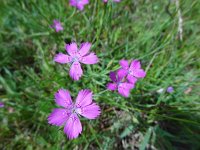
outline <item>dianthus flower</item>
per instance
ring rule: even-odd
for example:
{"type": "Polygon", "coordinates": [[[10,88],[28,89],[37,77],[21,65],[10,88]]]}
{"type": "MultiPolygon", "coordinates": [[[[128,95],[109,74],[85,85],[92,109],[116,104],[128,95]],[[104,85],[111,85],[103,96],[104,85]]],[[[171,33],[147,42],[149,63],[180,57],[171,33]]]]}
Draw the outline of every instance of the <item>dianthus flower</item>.
{"type": "Polygon", "coordinates": [[[63,29],[63,28],[60,21],[56,20],[54,20],[53,23],[53,25],[51,25],[51,28],[54,28],[56,32],[62,31],[63,29]]]}
{"type": "Polygon", "coordinates": [[[70,0],[70,5],[73,6],[82,11],[84,9],[84,5],[89,4],[89,0],[70,0]]]}
{"type": "Polygon", "coordinates": [[[2,102],[0,102],[0,108],[4,107],[4,103],[2,102]]]}
{"type": "Polygon", "coordinates": [[[130,90],[134,88],[134,84],[126,82],[127,81],[124,81],[125,78],[123,77],[125,77],[123,72],[122,71],[120,72],[116,71],[118,72],[110,72],[110,79],[114,82],[112,83],[108,83],[107,85],[107,89],[110,90],[115,91],[113,90],[118,90],[118,93],[125,97],[128,97],[130,93],[130,90]]]}
{"type": "Polygon", "coordinates": [[[128,60],[122,60],[118,63],[120,63],[121,69],[119,69],[119,72],[124,74],[124,76],[127,75],[127,80],[131,83],[135,84],[136,83],[138,78],[144,78],[146,75],[146,73],[141,67],[140,61],[136,60],[133,60],[130,65],[130,66],[129,68],[129,64],[128,60]]]}
{"type": "Polygon", "coordinates": [[[80,62],[81,63],[86,64],[94,64],[98,63],[99,60],[97,56],[93,52],[88,54],[89,50],[90,50],[91,44],[87,42],[86,43],[82,43],[80,47],[80,49],[79,51],[76,43],[66,44],[65,49],[66,47],[66,50],[69,55],[61,53],[57,54],[54,58],[54,61],[59,63],[64,64],[69,63],[71,65],[69,75],[70,73],[70,77],[74,80],[79,80],[83,73],[80,62]]]}
{"type": "Polygon", "coordinates": [[[89,119],[94,119],[100,115],[100,108],[96,103],[92,102],[92,92],[89,90],[80,90],[76,99],[75,103],[73,103],[70,95],[69,91],[62,89],[60,89],[55,95],[55,100],[56,104],[64,108],[55,108],[52,112],[48,117],[48,123],[56,126],[60,126],[65,125],[64,128],[64,132],[67,136],[69,139],[73,139],[78,137],[78,136],[82,131],[82,127],[81,123],[79,119],[79,115],[89,119]]]}

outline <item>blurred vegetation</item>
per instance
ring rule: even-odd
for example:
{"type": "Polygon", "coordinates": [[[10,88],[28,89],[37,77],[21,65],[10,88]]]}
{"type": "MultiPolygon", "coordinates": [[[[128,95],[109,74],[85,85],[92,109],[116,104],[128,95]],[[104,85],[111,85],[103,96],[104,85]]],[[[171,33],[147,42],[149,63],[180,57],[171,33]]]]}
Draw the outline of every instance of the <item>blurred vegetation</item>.
{"type": "Polygon", "coordinates": [[[123,0],[119,3],[111,3],[105,4],[100,0],[91,0],[82,13],[69,6],[68,0],[0,0],[0,101],[5,103],[5,107],[0,109],[0,149],[53,149],[95,149],[121,149],[150,149],[171,150],[175,149],[186,150],[200,150],[200,124],[199,75],[200,21],[200,0],[180,0],[180,7],[177,9],[176,0],[133,0],[123,0]],[[92,90],[94,94],[94,100],[101,106],[102,112],[100,118],[93,120],[82,119],[83,132],[76,140],[68,140],[63,132],[63,128],[52,126],[47,123],[47,116],[56,105],[54,101],[54,93],[61,88],[69,89],[74,98],[79,90],[87,88],[92,90]],[[64,44],[72,41],[80,42],[93,42],[92,50],[100,57],[100,62],[96,65],[84,65],[84,76],[77,82],[71,80],[68,73],[69,69],[67,65],[60,65],[53,62],[54,55],[59,52],[64,52],[64,44]],[[106,90],[106,83],[110,81],[108,75],[110,71],[119,68],[118,60],[123,59],[140,59],[143,67],[147,72],[146,78],[140,80],[132,91],[129,98],[124,98],[117,94],[106,90]],[[54,19],[60,19],[65,30],[59,34],[49,27],[54,19]],[[180,10],[183,20],[183,40],[179,39],[178,25],[179,18],[177,10],[180,10]],[[170,94],[165,92],[158,93],[158,89],[165,89],[169,86],[174,86],[174,92],[170,94]]]}

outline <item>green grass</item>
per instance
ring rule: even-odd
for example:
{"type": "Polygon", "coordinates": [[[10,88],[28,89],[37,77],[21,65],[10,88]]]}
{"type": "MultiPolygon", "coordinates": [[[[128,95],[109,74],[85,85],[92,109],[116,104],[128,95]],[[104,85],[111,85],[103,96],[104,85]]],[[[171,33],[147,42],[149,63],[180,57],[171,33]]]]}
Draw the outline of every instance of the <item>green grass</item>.
{"type": "Polygon", "coordinates": [[[180,8],[183,19],[183,40],[178,39],[178,20],[177,9],[174,1],[162,0],[151,1],[147,0],[123,0],[119,3],[110,3],[106,5],[99,0],[91,0],[90,4],[86,6],[83,13],[68,5],[68,0],[39,0],[16,0],[1,0],[0,6],[0,101],[5,102],[5,107],[0,109],[0,149],[72,149],[102,149],[106,150],[119,149],[158,149],[163,150],[182,149],[191,149],[196,150],[200,149],[200,127],[199,72],[200,24],[200,4],[198,0],[188,0],[180,1],[180,8]],[[53,108],[57,107],[54,101],[54,93],[61,88],[69,89],[74,98],[81,89],[90,88],[94,94],[94,99],[101,107],[102,112],[100,118],[93,120],[81,119],[83,130],[82,134],[75,140],[68,140],[63,132],[63,128],[52,126],[47,123],[47,117],[53,108]],[[97,65],[83,65],[84,76],[77,82],[71,80],[68,73],[69,67],[65,65],[56,64],[53,59],[56,53],[65,51],[64,47],[65,41],[92,42],[92,49],[101,60],[97,65]],[[147,72],[147,76],[138,82],[136,86],[132,91],[129,98],[124,98],[117,94],[106,90],[106,85],[109,81],[109,72],[119,68],[118,60],[123,59],[140,59],[143,67],[147,72]],[[60,19],[64,27],[64,32],[56,33],[49,27],[54,19],[60,19]],[[175,91],[171,94],[167,93],[159,94],[155,91],[166,87],[173,86],[175,91]],[[13,112],[9,112],[9,108],[13,108],[13,112]]]}

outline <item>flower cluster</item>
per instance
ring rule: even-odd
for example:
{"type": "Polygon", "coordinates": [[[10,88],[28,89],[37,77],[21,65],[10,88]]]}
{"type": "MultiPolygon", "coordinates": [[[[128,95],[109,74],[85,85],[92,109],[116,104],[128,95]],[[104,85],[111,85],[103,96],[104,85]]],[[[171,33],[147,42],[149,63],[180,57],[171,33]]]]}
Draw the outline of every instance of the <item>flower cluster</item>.
{"type": "MultiPolygon", "coordinates": [[[[74,103],[68,90],[60,89],[55,95],[55,101],[57,105],[63,108],[55,108],[52,112],[48,117],[48,123],[52,125],[59,126],[64,125],[64,133],[71,139],[77,138],[82,131],[82,126],[80,121],[79,116],[82,116],[88,119],[94,119],[98,117],[101,112],[100,108],[97,104],[92,101],[92,93],[89,89],[79,91],[78,95],[74,103]]],[[[82,69],[81,64],[95,64],[99,62],[99,58],[97,56],[94,52],[89,52],[91,48],[92,44],[88,42],[83,43],[78,47],[77,43],[73,42],[65,45],[65,47],[67,54],[59,53],[54,56],[54,61],[61,64],[69,64],[70,68],[69,70],[69,74],[72,79],[76,81],[80,79],[83,74],[83,70],[82,69]]],[[[107,88],[110,90],[118,90],[119,94],[125,97],[128,97],[130,93],[130,90],[134,88],[136,81],[140,78],[144,78],[146,74],[144,70],[142,69],[139,60],[133,60],[130,65],[127,60],[121,60],[120,63],[121,68],[115,72],[110,72],[110,77],[113,82],[112,83],[108,83],[107,88]]],[[[85,5],[89,3],[89,0],[70,0],[70,5],[75,7],[80,10],[83,10],[85,5]]],[[[51,28],[54,28],[56,32],[64,30],[61,24],[58,20],[54,20],[51,28]]],[[[120,0],[113,0],[113,2],[120,2],[120,0]]],[[[106,3],[109,0],[102,0],[106,3]]]]}
{"type": "MultiPolygon", "coordinates": [[[[92,92],[88,90],[81,90],[78,95],[74,104],[68,91],[61,88],[55,95],[55,102],[60,106],[65,108],[55,108],[48,118],[48,123],[53,125],[60,126],[65,125],[64,129],[64,133],[67,134],[68,138],[71,139],[76,138],[82,131],[82,126],[78,117],[80,115],[89,119],[94,119],[100,115],[100,107],[96,103],[92,102],[92,92]]],[[[81,67],[81,63],[86,64],[95,64],[99,62],[99,60],[95,53],[91,52],[90,54],[91,43],[87,42],[81,44],[79,49],[75,41],[70,44],[66,44],[65,48],[67,53],[68,54],[59,53],[54,57],[54,61],[61,64],[70,64],[69,76],[74,80],[79,80],[83,73],[83,71],[81,67]]],[[[144,78],[146,75],[145,71],[141,67],[140,61],[134,60],[129,64],[128,60],[121,60],[119,63],[121,68],[114,72],[110,72],[110,78],[113,82],[107,84],[107,88],[112,91],[117,90],[123,97],[128,97],[130,93],[130,90],[134,88],[136,83],[139,78],[144,78]]]]}
{"type": "MultiPolygon", "coordinates": [[[[78,116],[80,115],[89,119],[94,119],[100,115],[100,108],[96,103],[92,102],[92,92],[89,90],[81,90],[78,95],[76,99],[75,103],[73,103],[71,97],[68,90],[60,89],[55,95],[55,100],[56,104],[64,108],[57,108],[52,111],[48,118],[48,123],[53,125],[60,126],[65,125],[64,129],[64,133],[68,136],[69,139],[73,139],[78,137],[78,136],[82,131],[82,126],[78,116]]],[[[94,64],[98,63],[99,60],[95,53],[91,52],[90,54],[89,52],[91,47],[91,43],[87,42],[81,44],[79,49],[75,42],[70,43],[72,44],[66,44],[65,47],[67,54],[60,53],[58,54],[54,57],[54,61],[61,64],[69,64],[70,66],[69,74],[72,79],[75,80],[79,80],[83,73],[83,71],[80,63],[87,64],[94,64]]]]}
{"type": "Polygon", "coordinates": [[[146,75],[145,71],[141,68],[141,66],[140,61],[136,60],[134,60],[130,63],[130,67],[128,60],[122,60],[118,63],[120,63],[121,68],[115,72],[110,72],[110,79],[114,82],[107,84],[107,89],[112,91],[117,90],[118,90],[119,94],[120,94],[125,97],[128,97],[130,93],[130,90],[134,88],[136,83],[139,78],[144,78],[146,75]]]}

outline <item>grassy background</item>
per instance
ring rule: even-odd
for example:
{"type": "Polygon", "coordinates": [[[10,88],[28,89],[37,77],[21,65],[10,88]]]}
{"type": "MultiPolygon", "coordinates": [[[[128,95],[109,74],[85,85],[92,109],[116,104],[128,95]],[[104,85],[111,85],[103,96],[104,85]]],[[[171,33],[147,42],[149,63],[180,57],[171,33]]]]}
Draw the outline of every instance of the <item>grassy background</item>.
{"type": "Polygon", "coordinates": [[[200,19],[200,0],[188,0],[180,1],[180,8],[183,19],[183,40],[178,39],[178,18],[175,0],[133,0],[123,0],[119,3],[110,3],[106,5],[99,0],[91,0],[90,4],[86,6],[83,13],[68,5],[68,0],[0,0],[0,101],[5,102],[5,107],[0,109],[0,149],[53,149],[106,149],[151,149],[171,150],[176,149],[200,149],[200,122],[199,77],[200,19]],[[53,108],[57,107],[54,101],[54,93],[62,87],[71,91],[72,96],[76,96],[79,90],[89,88],[94,92],[94,100],[101,106],[102,112],[100,118],[92,121],[82,118],[83,131],[80,137],[70,141],[65,136],[62,128],[51,126],[47,123],[47,117],[53,108]],[[92,42],[92,49],[101,60],[97,65],[83,65],[84,75],[78,83],[71,80],[68,73],[68,65],[60,65],[53,62],[53,58],[57,52],[65,52],[64,44],[71,41],[82,42],[92,42]],[[133,89],[129,98],[124,98],[117,94],[106,90],[106,85],[109,80],[108,73],[119,68],[118,60],[123,59],[140,59],[143,67],[147,72],[147,76],[138,82],[135,89],[133,89]],[[64,27],[63,33],[56,33],[49,27],[54,19],[59,19],[64,27]],[[162,88],[166,89],[169,85],[174,87],[174,92],[171,94],[164,92],[159,95],[156,91],[162,88]]]}

